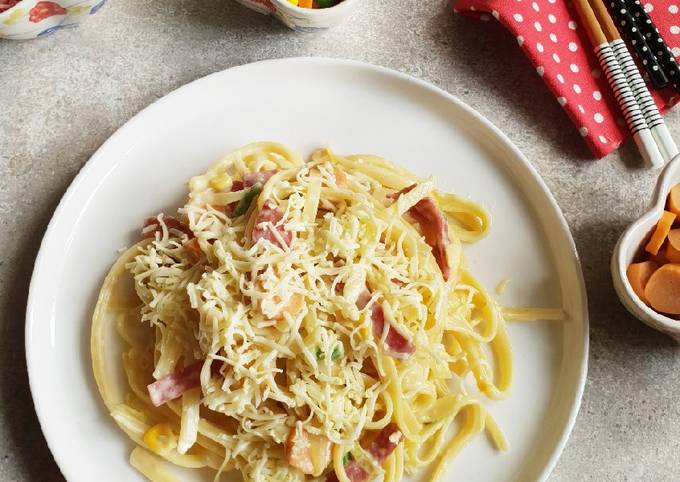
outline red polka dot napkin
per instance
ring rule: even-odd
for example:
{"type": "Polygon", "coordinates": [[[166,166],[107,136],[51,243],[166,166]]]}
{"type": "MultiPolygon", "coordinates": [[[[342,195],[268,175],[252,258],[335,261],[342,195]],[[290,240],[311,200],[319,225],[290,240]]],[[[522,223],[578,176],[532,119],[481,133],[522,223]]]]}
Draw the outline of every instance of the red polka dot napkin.
{"type": "MultiPolygon", "coordinates": [[[[536,69],[596,156],[602,157],[619,147],[629,134],[620,109],[602,72],[583,28],[578,25],[576,12],[572,10],[570,3],[563,0],[454,0],[454,11],[476,16],[485,21],[498,20],[511,32],[536,69]]],[[[680,0],[642,0],[645,7],[676,57],[680,58],[680,0]]],[[[671,88],[656,92],[650,88],[656,102],[662,112],[680,100],[680,95],[671,88]]]]}

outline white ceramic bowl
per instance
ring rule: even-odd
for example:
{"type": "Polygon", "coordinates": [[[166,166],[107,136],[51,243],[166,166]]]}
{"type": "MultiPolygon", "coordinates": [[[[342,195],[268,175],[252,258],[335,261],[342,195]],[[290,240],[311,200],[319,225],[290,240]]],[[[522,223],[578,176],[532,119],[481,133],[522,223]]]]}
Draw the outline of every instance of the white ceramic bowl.
{"type": "Polygon", "coordinates": [[[96,12],[105,4],[106,0],[22,0],[14,6],[0,14],[0,38],[19,40],[32,39],[50,34],[60,29],[73,27],[96,12]]]}
{"type": "Polygon", "coordinates": [[[630,313],[651,327],[669,335],[680,343],[680,320],[673,319],[656,312],[639,299],[633,290],[628,280],[626,273],[627,268],[632,262],[639,249],[660,218],[665,207],[668,193],[674,185],[680,183],[680,156],[676,156],[664,169],[660,175],[653,194],[652,207],[623,233],[615,247],[611,262],[611,270],[614,287],[620,300],[630,313]]]}
{"type": "Polygon", "coordinates": [[[354,9],[355,5],[359,0],[343,0],[333,7],[322,9],[310,9],[298,7],[292,4],[287,0],[235,0],[242,4],[261,13],[274,15],[287,26],[293,30],[305,32],[315,32],[325,30],[335,26],[342,22],[349,14],[354,9]]]}

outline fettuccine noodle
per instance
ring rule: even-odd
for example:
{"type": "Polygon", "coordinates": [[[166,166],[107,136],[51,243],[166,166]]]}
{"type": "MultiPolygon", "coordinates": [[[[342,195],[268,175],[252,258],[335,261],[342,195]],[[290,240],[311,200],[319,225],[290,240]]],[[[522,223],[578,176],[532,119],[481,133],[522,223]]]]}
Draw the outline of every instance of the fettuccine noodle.
{"type": "MultiPolygon", "coordinates": [[[[104,282],[93,317],[91,344],[93,370],[103,400],[117,424],[137,444],[130,462],[150,480],[174,480],[172,465],[189,469],[212,468],[216,479],[229,470],[238,470],[246,481],[324,481],[356,482],[384,477],[385,482],[395,482],[426,467],[429,481],[441,481],[452,458],[474,437],[485,430],[500,451],[507,448],[506,440],[482,401],[505,398],[512,380],[512,357],[502,309],[472,276],[463,259],[461,244],[479,241],[489,229],[490,218],[482,208],[468,200],[437,190],[432,179],[421,179],[382,158],[367,155],[339,156],[326,149],[316,150],[307,162],[281,145],[265,142],[248,145],[226,156],[204,174],[190,179],[188,201],[174,217],[160,215],[147,221],[143,240],[122,253],[104,282]]],[[[521,319],[529,312],[508,310],[507,314],[521,319]]]]}

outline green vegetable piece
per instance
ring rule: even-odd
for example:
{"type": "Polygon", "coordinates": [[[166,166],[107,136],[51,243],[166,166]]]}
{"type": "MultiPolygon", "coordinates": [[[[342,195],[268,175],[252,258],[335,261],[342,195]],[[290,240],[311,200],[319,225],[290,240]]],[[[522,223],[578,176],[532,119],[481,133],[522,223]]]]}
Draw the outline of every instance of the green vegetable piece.
{"type": "Polygon", "coordinates": [[[342,461],[343,465],[346,465],[349,461],[353,460],[353,456],[352,456],[351,452],[346,452],[343,456],[342,461]]]}
{"type": "Polygon", "coordinates": [[[321,349],[320,347],[317,347],[315,355],[316,355],[317,360],[322,360],[325,358],[325,354],[321,349]]]}
{"type": "Polygon", "coordinates": [[[334,6],[339,2],[336,0],[317,0],[317,5],[318,3],[319,8],[329,8],[334,6]]]}
{"type": "Polygon", "coordinates": [[[236,208],[233,213],[232,217],[237,217],[242,215],[246,213],[250,207],[252,203],[262,191],[262,186],[259,182],[250,188],[244,195],[239,202],[236,208]]]}
{"type": "Polygon", "coordinates": [[[342,345],[339,345],[334,348],[332,352],[331,359],[332,360],[334,361],[343,356],[343,352],[342,345]]]}

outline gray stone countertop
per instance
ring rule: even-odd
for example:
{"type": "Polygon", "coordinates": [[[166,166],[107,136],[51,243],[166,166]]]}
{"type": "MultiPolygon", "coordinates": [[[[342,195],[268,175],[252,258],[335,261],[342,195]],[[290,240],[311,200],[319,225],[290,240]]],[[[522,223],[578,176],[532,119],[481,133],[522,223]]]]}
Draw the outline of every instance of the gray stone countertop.
{"type": "MultiPolygon", "coordinates": [[[[680,348],[669,339],[647,328],[627,313],[615,297],[608,270],[610,254],[620,232],[646,207],[656,174],[641,167],[631,142],[605,159],[593,161],[579,135],[507,32],[494,22],[481,22],[453,15],[447,0],[365,0],[350,20],[334,30],[318,35],[292,33],[275,20],[250,11],[231,0],[197,1],[114,0],[77,29],[64,31],[42,39],[22,42],[0,41],[0,304],[0,481],[45,481],[62,479],[41,433],[28,388],[23,337],[25,305],[32,267],[44,230],[63,192],[94,151],[119,127],[145,106],[185,83],[226,68],[263,59],[297,56],[324,56],[357,59],[385,66],[425,79],[459,97],[502,129],[533,163],[557,199],[572,230],[581,257],[589,296],[591,324],[590,366],[585,394],[576,427],[550,481],[676,481],[680,479],[680,348]]],[[[666,116],[671,131],[680,140],[680,116],[677,111],[666,116]]]]}

